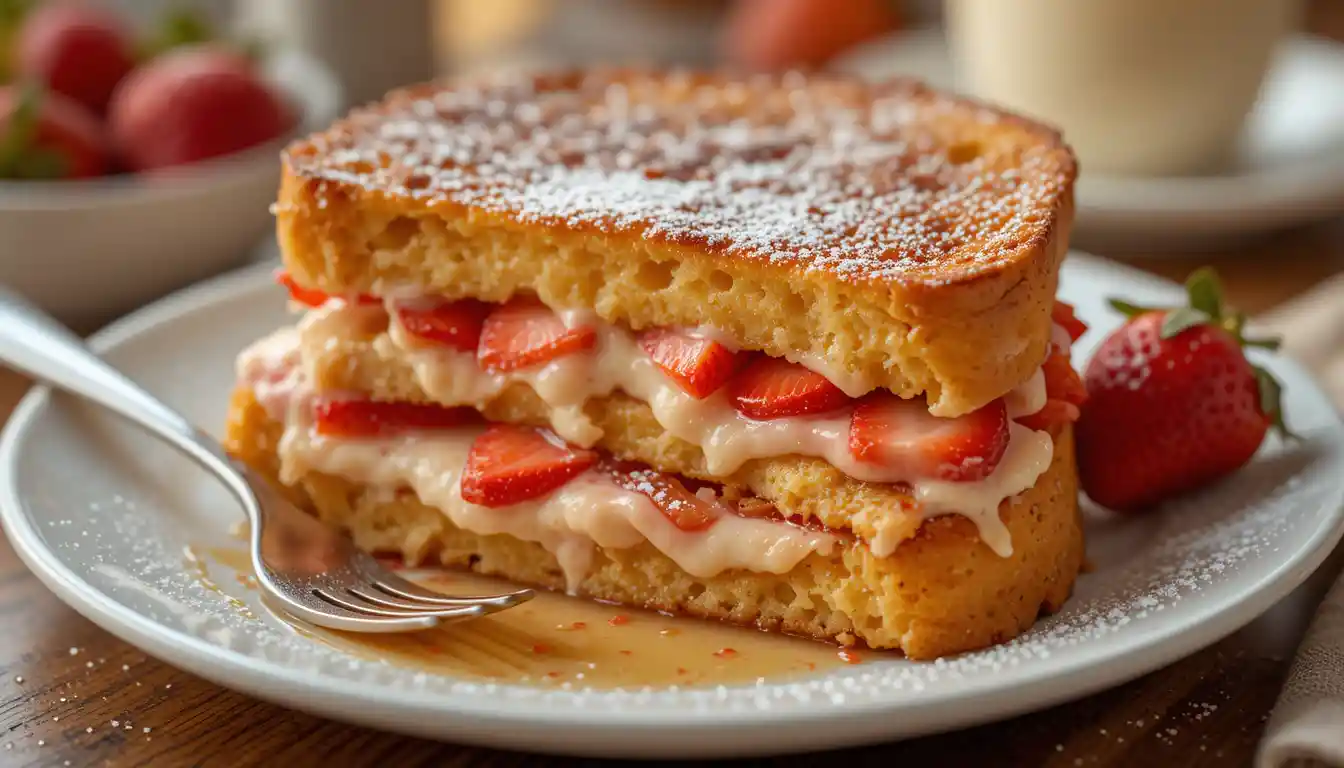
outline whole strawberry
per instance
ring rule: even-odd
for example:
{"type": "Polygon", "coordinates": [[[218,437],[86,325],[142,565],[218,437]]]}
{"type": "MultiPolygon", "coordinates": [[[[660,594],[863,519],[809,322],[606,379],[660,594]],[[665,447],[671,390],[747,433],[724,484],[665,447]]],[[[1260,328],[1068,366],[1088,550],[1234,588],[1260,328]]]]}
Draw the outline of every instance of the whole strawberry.
{"type": "Polygon", "coordinates": [[[40,86],[29,83],[21,86],[0,86],[0,179],[71,179],[98,176],[106,172],[109,165],[109,151],[101,124],[83,105],[58,93],[43,90],[40,86]]]}
{"type": "Polygon", "coordinates": [[[1280,386],[1267,371],[1252,365],[1243,354],[1246,346],[1277,348],[1277,340],[1247,340],[1243,335],[1245,315],[1225,310],[1217,277],[1210,269],[1195,272],[1187,283],[1190,306],[1173,309],[1149,309],[1114,300],[1110,303],[1130,319],[1100,344],[1084,372],[1088,398],[1077,426],[1077,451],[1082,487],[1095,502],[1115,510],[1136,511],[1204,485],[1230,473],[1249,462],[1272,426],[1288,436],[1280,405],[1280,386]]]}

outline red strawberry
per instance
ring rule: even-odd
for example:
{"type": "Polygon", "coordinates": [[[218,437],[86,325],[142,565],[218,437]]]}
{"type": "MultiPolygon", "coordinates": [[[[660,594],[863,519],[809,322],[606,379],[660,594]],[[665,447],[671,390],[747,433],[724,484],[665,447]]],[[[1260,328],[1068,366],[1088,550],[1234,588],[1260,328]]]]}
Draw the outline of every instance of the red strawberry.
{"type": "MultiPolygon", "coordinates": [[[[320,291],[303,287],[298,284],[289,273],[283,270],[277,270],[274,274],[275,282],[288,290],[291,300],[309,307],[320,307],[333,297],[320,291]]],[[[378,304],[382,301],[377,297],[361,294],[354,297],[354,302],[360,304],[378,304]]]]}
{"type": "Polygon", "coordinates": [[[731,350],[714,340],[694,337],[672,330],[664,329],[655,329],[640,335],[640,344],[656,365],[685,391],[697,399],[704,399],[719,389],[734,372],[737,357],[731,350]]]}
{"type": "Polygon", "coordinates": [[[326,436],[356,438],[381,436],[422,429],[430,430],[450,428],[478,422],[479,416],[473,409],[465,407],[448,407],[432,404],[335,398],[320,401],[315,405],[316,428],[318,433],[326,436]]]}
{"type": "Polygon", "coordinates": [[[1054,323],[1064,328],[1072,340],[1076,342],[1087,330],[1088,326],[1076,316],[1074,308],[1070,304],[1056,300],[1052,310],[1052,319],[1054,323]]]}
{"type": "Polygon", "coordinates": [[[1051,351],[1042,367],[1045,379],[1047,395],[1049,399],[1063,400],[1080,407],[1088,398],[1087,390],[1081,378],[1072,366],[1070,354],[1052,347],[1051,351]]]}
{"type": "Polygon", "coordinates": [[[1049,431],[1053,426],[1076,422],[1080,417],[1081,411],[1078,405],[1065,400],[1049,399],[1041,409],[1034,413],[1018,417],[1015,421],[1032,430],[1049,431]]]}
{"type": "Polygon", "coordinates": [[[849,436],[849,448],[852,455],[861,461],[909,471],[911,479],[928,478],[958,482],[981,480],[991,475],[1005,454],[1009,437],[1009,425],[1005,403],[999,399],[969,414],[953,418],[933,417],[923,399],[904,400],[888,392],[877,392],[863,397],[852,414],[849,436]]]}
{"type": "Polygon", "coordinates": [[[759,356],[729,382],[728,396],[737,410],[750,418],[762,420],[826,412],[842,407],[851,401],[847,395],[823,376],[795,363],[778,358],[759,356]]]}
{"type": "Polygon", "coordinates": [[[678,529],[689,532],[704,530],[712,525],[728,511],[721,504],[704,499],[694,493],[678,478],[652,469],[618,464],[606,464],[602,468],[609,473],[617,486],[629,491],[641,493],[650,499],[678,529]]]}
{"type": "Polygon", "coordinates": [[[27,179],[72,179],[98,176],[108,172],[109,150],[100,123],[84,106],[57,93],[43,90],[37,85],[0,88],[0,178],[27,179]]]}
{"type": "Polygon", "coordinates": [[[465,352],[474,352],[477,348],[486,316],[491,310],[490,305],[473,299],[466,299],[424,306],[402,306],[397,308],[397,313],[403,328],[413,336],[465,352]]]}
{"type": "Polygon", "coordinates": [[[541,497],[554,491],[591,467],[598,459],[596,452],[570,446],[548,431],[527,427],[501,424],[492,426],[478,437],[471,447],[460,484],[461,497],[468,502],[488,507],[502,507],[541,497]]]}
{"type": "Polygon", "coordinates": [[[136,70],[118,86],[109,109],[110,131],[124,160],[132,170],[143,171],[187,164],[244,150],[282,136],[293,123],[293,115],[284,101],[254,71],[249,61],[242,56],[215,46],[201,45],[171,50],[136,70]]]}
{"type": "Polygon", "coordinates": [[[493,310],[485,320],[477,349],[478,360],[483,367],[491,371],[504,372],[535,366],[569,354],[590,349],[596,344],[596,331],[589,327],[567,328],[560,317],[535,298],[516,298],[493,310]]]}
{"type": "Polygon", "coordinates": [[[1035,430],[1048,430],[1052,425],[1075,422],[1079,417],[1081,405],[1087,400],[1087,390],[1082,380],[1072,366],[1069,354],[1052,346],[1042,369],[1045,377],[1047,404],[1038,412],[1016,418],[1017,422],[1035,430]]]}
{"type": "Polygon", "coordinates": [[[15,52],[15,72],[20,78],[44,84],[51,90],[71,98],[97,114],[104,112],[116,86],[135,65],[134,45],[130,33],[114,14],[89,5],[73,3],[52,3],[36,8],[26,17],[18,34],[15,52]]]}
{"type": "Polygon", "coordinates": [[[1104,340],[1087,366],[1085,377],[1089,397],[1077,427],[1079,471],[1085,492],[1098,503],[1116,510],[1139,510],[1227,475],[1250,460],[1272,425],[1287,434],[1279,402],[1280,387],[1270,374],[1247,361],[1243,346],[1277,347],[1276,340],[1248,340],[1243,337],[1244,315],[1225,311],[1217,278],[1211,270],[1201,269],[1186,282],[1191,306],[1170,310],[1149,310],[1113,300],[1112,305],[1131,319],[1104,340]]]}

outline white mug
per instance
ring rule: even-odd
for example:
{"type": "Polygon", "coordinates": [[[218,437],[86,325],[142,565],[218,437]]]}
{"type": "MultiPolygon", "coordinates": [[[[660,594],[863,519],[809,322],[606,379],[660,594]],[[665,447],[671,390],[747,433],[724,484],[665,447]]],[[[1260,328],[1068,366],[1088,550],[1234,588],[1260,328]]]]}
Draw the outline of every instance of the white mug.
{"type": "Polygon", "coordinates": [[[1230,159],[1278,44],[1294,27],[1299,17],[1297,0],[946,0],[946,28],[961,87],[980,97],[1058,126],[1077,153],[1083,172],[1110,175],[1175,175],[1215,171],[1230,159]]]}
{"type": "Polygon", "coordinates": [[[436,69],[434,42],[435,0],[242,0],[239,8],[242,27],[261,33],[266,39],[297,48],[322,61],[331,68],[342,85],[349,106],[364,104],[378,99],[392,88],[432,79],[436,69]]]}

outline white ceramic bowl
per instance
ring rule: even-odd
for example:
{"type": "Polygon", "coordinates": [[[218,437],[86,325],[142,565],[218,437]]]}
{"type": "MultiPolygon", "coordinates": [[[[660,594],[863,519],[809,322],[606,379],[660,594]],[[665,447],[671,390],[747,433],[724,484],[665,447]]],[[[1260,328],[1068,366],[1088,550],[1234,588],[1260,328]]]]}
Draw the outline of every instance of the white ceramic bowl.
{"type": "MultiPolygon", "coordinates": [[[[269,207],[275,198],[279,174],[278,152],[289,136],[242,152],[150,176],[125,175],[85,181],[0,182],[0,281],[18,290],[67,323],[87,329],[172,290],[242,263],[273,225],[269,207]]],[[[265,63],[265,75],[288,95],[301,114],[295,133],[319,129],[334,119],[343,102],[339,84],[319,62],[294,52],[278,52],[265,63]]]]}

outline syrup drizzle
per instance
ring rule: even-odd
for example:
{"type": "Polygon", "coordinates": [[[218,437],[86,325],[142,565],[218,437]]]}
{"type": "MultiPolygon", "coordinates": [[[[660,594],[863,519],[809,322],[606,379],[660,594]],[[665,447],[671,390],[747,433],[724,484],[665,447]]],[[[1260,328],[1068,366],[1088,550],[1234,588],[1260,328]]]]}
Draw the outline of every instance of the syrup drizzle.
{"type": "MultiPolygon", "coordinates": [[[[825,643],[747,629],[711,621],[675,617],[544,592],[528,603],[486,618],[413,633],[381,635],[335,632],[272,613],[299,634],[359,658],[381,661],[434,674],[544,687],[597,689],[748,684],[762,680],[779,681],[849,664],[853,653],[825,643]]],[[[445,594],[476,594],[507,589],[507,584],[478,576],[426,569],[401,571],[402,575],[445,594]]],[[[200,578],[214,584],[210,571],[217,566],[244,573],[248,572],[247,552],[234,548],[190,548],[190,565],[200,578]]]]}

